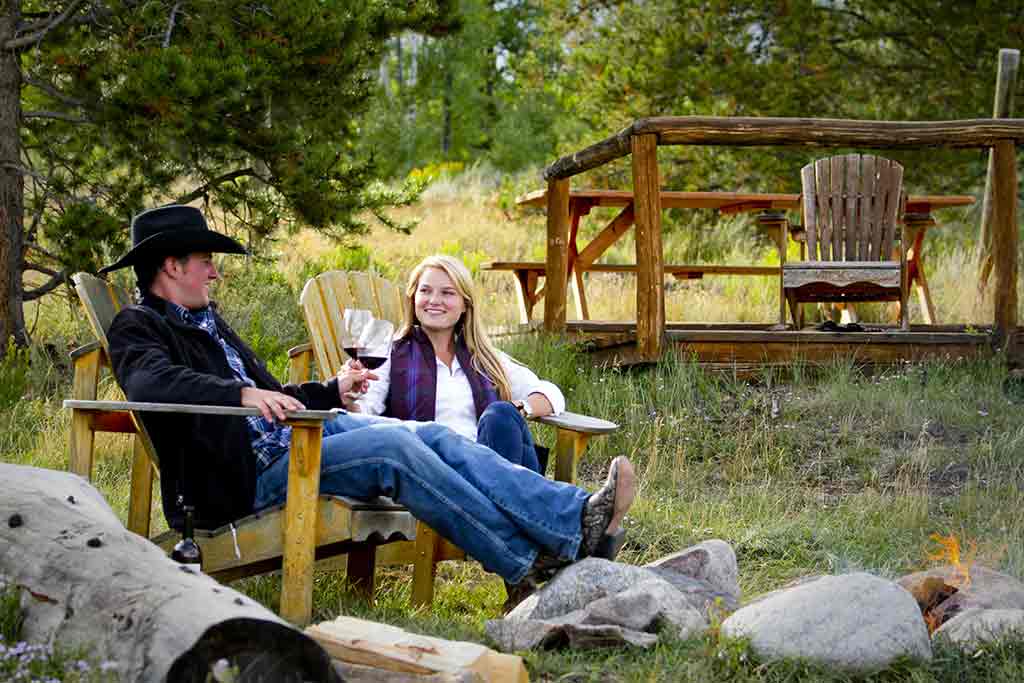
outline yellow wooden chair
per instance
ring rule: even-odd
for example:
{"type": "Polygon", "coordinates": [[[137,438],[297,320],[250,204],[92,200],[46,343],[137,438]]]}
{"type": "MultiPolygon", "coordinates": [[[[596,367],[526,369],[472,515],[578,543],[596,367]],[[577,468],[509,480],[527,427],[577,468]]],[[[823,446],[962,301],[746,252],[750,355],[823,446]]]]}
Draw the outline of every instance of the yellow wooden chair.
{"type": "MultiPolygon", "coordinates": [[[[898,301],[900,305],[900,324],[902,329],[909,329],[907,298],[908,291],[906,250],[898,232],[904,200],[902,188],[903,167],[894,161],[870,155],[848,154],[821,159],[805,166],[801,171],[802,189],[801,203],[806,254],[806,260],[782,264],[781,283],[783,300],[788,303],[796,327],[802,324],[799,307],[802,302],[898,301]]],[[[785,304],[780,304],[780,324],[786,324],[785,304]]],[[[782,246],[787,243],[784,224],[782,246]]]]}
{"type": "MultiPolygon", "coordinates": [[[[281,616],[299,625],[310,622],[314,561],[346,553],[348,578],[365,593],[372,596],[377,549],[414,538],[416,522],[406,509],[385,499],[362,501],[336,496],[319,495],[321,423],[334,415],[331,411],[294,411],[287,422],[293,427],[286,503],[249,516],[221,528],[196,531],[196,539],[203,551],[203,571],[223,582],[282,569],[281,616]]],[[[70,470],[84,477],[91,478],[96,431],[135,434],[127,528],[149,538],[154,473],[159,471],[159,456],[138,415],[146,411],[241,415],[256,415],[258,410],[240,407],[97,401],[97,388],[103,368],[109,366],[107,331],[117,312],[130,301],[127,293],[92,275],[79,273],[72,278],[97,340],[72,352],[74,372],[73,398],[63,404],[73,412],[70,442],[70,470]]],[[[173,529],[150,539],[168,552],[180,536],[173,529]]]]}
{"type": "MultiPolygon", "coordinates": [[[[311,376],[314,358],[322,376],[336,375],[348,357],[341,342],[345,309],[363,309],[371,311],[376,318],[391,321],[397,327],[402,323],[403,295],[395,284],[382,276],[365,272],[328,271],[308,280],[301,293],[300,302],[312,342],[291,350],[290,381],[303,381],[311,376]]],[[[413,603],[426,604],[432,600],[436,566],[438,561],[465,558],[464,551],[443,539],[423,523],[418,523],[414,543],[398,543],[379,554],[378,562],[414,564],[413,603]]],[[[555,460],[555,476],[557,480],[575,483],[578,464],[591,436],[614,432],[619,427],[610,421],[563,411],[561,415],[538,418],[538,422],[552,426],[556,429],[555,460]]]]}

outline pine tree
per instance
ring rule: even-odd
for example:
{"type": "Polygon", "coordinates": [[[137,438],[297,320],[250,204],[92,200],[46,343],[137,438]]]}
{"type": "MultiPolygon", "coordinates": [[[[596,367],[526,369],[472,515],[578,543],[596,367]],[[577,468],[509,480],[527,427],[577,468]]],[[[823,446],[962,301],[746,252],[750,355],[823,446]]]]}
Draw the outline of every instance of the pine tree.
{"type": "Polygon", "coordinates": [[[93,269],[126,247],[128,219],[138,210],[164,201],[202,201],[215,206],[253,244],[284,226],[306,225],[336,233],[364,230],[357,216],[368,209],[387,220],[382,209],[409,199],[409,193],[381,190],[371,154],[360,143],[360,116],[365,112],[381,51],[389,37],[406,29],[442,35],[454,26],[452,0],[369,0],[357,4],[343,0],[0,0],[0,268],[0,340],[26,341],[21,304],[55,289],[76,269],[93,269]]]}

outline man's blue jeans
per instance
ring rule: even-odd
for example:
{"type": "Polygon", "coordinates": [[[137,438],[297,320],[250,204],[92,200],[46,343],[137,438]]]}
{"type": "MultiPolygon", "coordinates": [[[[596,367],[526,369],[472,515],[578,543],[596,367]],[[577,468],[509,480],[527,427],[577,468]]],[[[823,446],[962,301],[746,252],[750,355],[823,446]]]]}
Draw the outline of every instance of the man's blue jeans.
{"type": "Polygon", "coordinates": [[[478,420],[477,431],[477,442],[490,448],[510,462],[540,473],[540,464],[538,460],[534,440],[525,420],[513,404],[507,401],[496,401],[489,404],[478,420]]]}
{"type": "MultiPolygon", "coordinates": [[[[575,559],[581,540],[581,516],[588,492],[572,485],[548,479],[528,469],[506,461],[495,452],[433,422],[415,422],[345,413],[324,424],[320,491],[324,493],[360,498],[387,496],[409,508],[411,513],[510,583],[520,582],[541,550],[564,559],[575,559]]],[[[285,501],[287,487],[288,457],[276,461],[258,477],[255,508],[259,510],[285,501]]]]}

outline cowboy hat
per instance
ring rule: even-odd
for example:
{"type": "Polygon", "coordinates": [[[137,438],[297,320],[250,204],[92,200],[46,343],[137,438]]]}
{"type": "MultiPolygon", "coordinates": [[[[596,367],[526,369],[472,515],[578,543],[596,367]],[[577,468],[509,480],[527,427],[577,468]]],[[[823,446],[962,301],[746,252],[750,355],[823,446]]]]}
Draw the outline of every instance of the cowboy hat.
{"type": "Polygon", "coordinates": [[[147,210],[135,216],[131,225],[132,248],[116,262],[101,269],[99,273],[105,273],[126,267],[148,262],[160,257],[199,252],[232,253],[242,254],[247,253],[245,248],[235,240],[223,234],[210,230],[201,211],[194,207],[182,205],[170,205],[147,210]]]}

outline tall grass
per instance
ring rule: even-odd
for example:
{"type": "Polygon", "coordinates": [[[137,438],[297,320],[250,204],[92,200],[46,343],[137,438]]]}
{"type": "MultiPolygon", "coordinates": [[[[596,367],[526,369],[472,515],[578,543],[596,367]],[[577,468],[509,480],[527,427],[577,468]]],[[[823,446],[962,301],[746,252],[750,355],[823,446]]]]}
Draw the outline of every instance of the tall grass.
{"type": "MultiPolygon", "coordinates": [[[[899,365],[877,371],[848,362],[767,370],[750,382],[705,370],[675,351],[651,368],[595,367],[587,355],[562,338],[515,334],[499,339],[504,349],[562,387],[572,410],[616,421],[620,430],[593,440],[580,468],[580,484],[589,488],[598,485],[612,456],[625,452],[637,463],[642,490],[626,523],[631,533],[621,559],[642,564],[708,538],[725,538],[737,551],[745,600],[809,574],[865,570],[892,578],[927,566],[933,531],[977,542],[979,562],[1024,579],[1024,409],[999,390],[1007,371],[1000,359],[899,365]]],[[[473,267],[489,260],[542,259],[544,247],[543,217],[507,210],[508,186],[478,170],[473,184],[438,188],[400,218],[418,218],[421,226],[409,237],[376,230],[356,250],[337,246],[307,232],[295,236],[270,267],[225,257],[225,281],[215,293],[227,318],[283,376],[288,347],[305,339],[296,301],[305,278],[321,266],[366,265],[400,279],[422,256],[443,250],[461,256],[473,267]]],[[[1014,681],[1024,675],[1024,646],[1018,642],[1000,643],[971,658],[945,649],[928,665],[905,663],[863,680],[792,662],[758,664],[742,646],[721,644],[713,633],[687,642],[665,642],[650,651],[560,652],[525,653],[534,680],[792,681],[1014,681]]],[[[66,467],[68,417],[59,404],[70,388],[64,352],[90,337],[67,300],[43,301],[32,351],[9,354],[0,365],[8,397],[0,415],[0,460],[54,468],[66,467]]],[[[380,572],[378,598],[369,605],[348,590],[340,571],[318,571],[314,593],[314,619],[352,614],[443,637],[484,641],[483,621],[501,616],[502,582],[472,563],[447,563],[439,571],[435,604],[427,610],[410,607],[411,574],[403,567],[380,572]]],[[[692,320],[774,320],[778,284],[770,278],[715,278],[671,284],[667,297],[670,318],[692,320]]],[[[933,294],[944,321],[985,321],[963,283],[971,260],[950,250],[928,270],[933,294]]],[[[130,443],[122,436],[101,439],[94,481],[119,515],[126,516],[130,443]]],[[[588,285],[591,310],[596,318],[632,319],[634,278],[593,275],[588,285]]],[[[478,270],[484,317],[496,328],[518,322],[510,276],[478,270]]],[[[770,263],[774,255],[757,240],[748,248],[734,238],[716,247],[719,258],[732,262],[770,263]]],[[[274,609],[280,600],[277,576],[240,581],[235,586],[274,609]]],[[[693,245],[676,236],[666,240],[667,261],[692,256],[693,245]]],[[[607,257],[632,262],[629,243],[607,257]]],[[[551,445],[554,434],[538,426],[537,439],[551,445]]],[[[100,392],[111,399],[118,389],[107,379],[100,392]]],[[[738,222],[724,228],[733,235],[750,228],[738,222]]]]}

